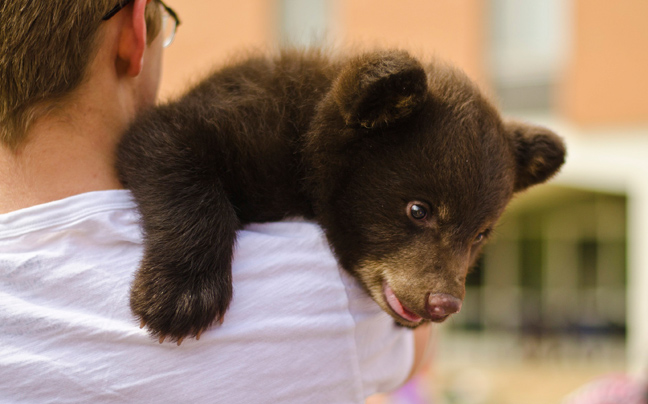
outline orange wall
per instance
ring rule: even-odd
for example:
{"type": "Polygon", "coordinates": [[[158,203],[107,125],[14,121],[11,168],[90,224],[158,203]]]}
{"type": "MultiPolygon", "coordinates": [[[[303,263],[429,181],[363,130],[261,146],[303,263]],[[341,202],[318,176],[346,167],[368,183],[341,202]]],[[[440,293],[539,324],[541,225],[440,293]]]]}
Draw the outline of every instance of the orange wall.
{"type": "Polygon", "coordinates": [[[434,55],[451,62],[465,70],[473,78],[485,86],[487,76],[485,61],[488,43],[484,0],[336,0],[333,10],[335,31],[338,37],[336,43],[364,46],[384,45],[389,46],[402,46],[424,56],[434,55]]]}
{"type": "Polygon", "coordinates": [[[163,66],[163,75],[159,97],[163,99],[183,91],[191,83],[204,76],[214,65],[224,61],[229,56],[244,49],[265,48],[274,44],[277,38],[276,5],[274,0],[239,0],[235,1],[197,0],[170,0],[166,2],[176,10],[181,20],[174,42],[165,51],[163,66]]]}
{"type": "Polygon", "coordinates": [[[582,125],[609,124],[644,123],[648,121],[648,0],[625,0],[621,1],[599,0],[573,0],[573,37],[572,52],[565,77],[562,83],[559,103],[562,114],[570,120],[582,125]]]}
{"type": "MultiPolygon", "coordinates": [[[[328,39],[337,46],[345,48],[351,45],[359,48],[379,45],[405,47],[422,56],[436,55],[461,67],[471,76],[482,84],[487,83],[484,56],[486,49],[484,7],[484,0],[327,0],[330,7],[331,28],[328,39]]],[[[267,49],[275,47],[279,41],[278,0],[170,0],[166,2],[177,11],[182,22],[173,44],[165,50],[160,98],[164,99],[179,93],[189,85],[205,75],[213,65],[223,62],[228,56],[246,49],[257,48],[267,49]]]]}
{"type": "MultiPolygon", "coordinates": [[[[606,0],[572,0],[572,42],[566,70],[558,89],[558,109],[566,119],[582,125],[640,123],[648,121],[648,0],[625,0],[618,2],[606,0]]],[[[489,49],[488,26],[488,0],[326,0],[331,8],[329,42],[340,48],[366,48],[378,45],[405,47],[422,56],[436,55],[462,68],[485,89],[489,89],[487,62],[489,49]]],[[[182,21],[175,41],[165,52],[164,71],[160,94],[162,99],[178,93],[207,73],[210,68],[243,49],[276,47],[279,40],[279,0],[169,0],[170,5],[177,10],[182,21]]]]}

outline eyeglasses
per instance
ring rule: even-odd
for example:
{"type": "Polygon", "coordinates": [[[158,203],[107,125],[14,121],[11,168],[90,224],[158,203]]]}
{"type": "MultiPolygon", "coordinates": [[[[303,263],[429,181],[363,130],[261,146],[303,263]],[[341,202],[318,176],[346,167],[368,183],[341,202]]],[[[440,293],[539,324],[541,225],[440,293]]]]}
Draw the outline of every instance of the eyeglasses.
{"type": "MultiPolygon", "coordinates": [[[[163,47],[168,47],[173,42],[177,28],[180,24],[179,18],[174,10],[168,6],[161,0],[154,0],[163,7],[162,24],[161,34],[163,35],[163,47]]],[[[102,17],[102,22],[110,19],[133,0],[121,0],[117,5],[110,10],[102,17]]]]}

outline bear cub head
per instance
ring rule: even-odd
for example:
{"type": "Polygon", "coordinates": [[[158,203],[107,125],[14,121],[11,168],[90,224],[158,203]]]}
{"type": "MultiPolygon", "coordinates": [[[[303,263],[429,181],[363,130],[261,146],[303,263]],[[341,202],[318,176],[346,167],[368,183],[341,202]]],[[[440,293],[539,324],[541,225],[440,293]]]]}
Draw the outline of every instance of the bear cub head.
{"type": "Polygon", "coordinates": [[[425,65],[400,50],[364,54],[343,64],[329,92],[318,106],[303,149],[308,172],[307,187],[311,193],[315,211],[341,264],[357,277],[375,301],[401,325],[415,327],[426,321],[440,322],[460,310],[464,296],[467,273],[513,194],[551,178],[564,163],[565,149],[560,138],[547,129],[517,122],[504,121],[496,109],[460,71],[437,63],[425,65]]]}

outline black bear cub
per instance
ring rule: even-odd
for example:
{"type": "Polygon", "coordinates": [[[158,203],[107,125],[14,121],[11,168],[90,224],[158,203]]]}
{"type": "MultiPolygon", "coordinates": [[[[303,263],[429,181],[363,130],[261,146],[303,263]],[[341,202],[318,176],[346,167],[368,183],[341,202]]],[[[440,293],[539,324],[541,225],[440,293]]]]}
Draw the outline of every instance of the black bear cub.
{"type": "Polygon", "coordinates": [[[118,146],[117,167],[121,181],[133,194],[142,215],[145,249],[143,259],[132,286],[131,309],[156,337],[180,340],[186,336],[197,336],[215,320],[221,322],[232,297],[231,260],[237,232],[245,223],[271,221],[298,215],[315,220],[321,225],[340,265],[357,278],[374,300],[401,325],[415,327],[425,321],[441,322],[461,308],[467,272],[513,194],[552,177],[564,162],[565,149],[561,139],[547,129],[503,120],[493,106],[460,71],[436,62],[424,64],[402,50],[371,51],[354,56],[332,57],[316,51],[285,51],[274,57],[252,57],[220,69],[176,101],[152,109],[140,116],[118,146]]]}

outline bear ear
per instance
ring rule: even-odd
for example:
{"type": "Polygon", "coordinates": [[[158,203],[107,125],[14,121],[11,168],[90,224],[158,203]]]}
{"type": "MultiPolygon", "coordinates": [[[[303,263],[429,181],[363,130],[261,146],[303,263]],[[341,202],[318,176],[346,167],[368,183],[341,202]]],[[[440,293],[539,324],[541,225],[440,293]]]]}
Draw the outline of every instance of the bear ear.
{"type": "Polygon", "coordinates": [[[533,126],[518,122],[507,122],[504,127],[511,142],[516,159],[517,168],[514,192],[521,191],[533,185],[546,181],[556,173],[564,163],[566,150],[562,139],[550,130],[537,126],[533,126]]]}
{"type": "Polygon", "coordinates": [[[422,65],[403,50],[368,53],[352,60],[344,66],[333,87],[333,95],[347,126],[359,126],[367,128],[383,127],[411,114],[421,107],[427,96],[427,75],[422,65]]]}

